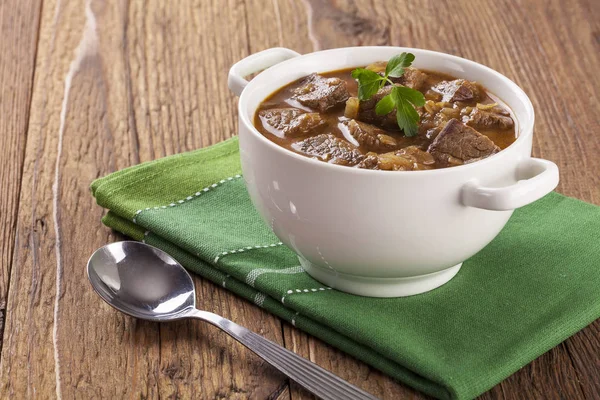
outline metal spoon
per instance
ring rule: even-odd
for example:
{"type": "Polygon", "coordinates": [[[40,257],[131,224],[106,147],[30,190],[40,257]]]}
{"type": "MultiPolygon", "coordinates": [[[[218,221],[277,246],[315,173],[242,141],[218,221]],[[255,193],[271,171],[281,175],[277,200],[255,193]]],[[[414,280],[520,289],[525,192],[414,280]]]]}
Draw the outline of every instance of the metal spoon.
{"type": "Polygon", "coordinates": [[[192,318],[200,319],[218,327],[310,392],[325,400],[358,399],[376,399],[376,398],[307,360],[284,348],[227,319],[213,313],[199,310],[195,307],[195,290],[191,276],[177,261],[161,250],[143,243],[130,241],[109,244],[95,251],[89,260],[87,267],[88,277],[95,291],[110,305],[120,311],[137,318],[158,322],[192,318]]]}

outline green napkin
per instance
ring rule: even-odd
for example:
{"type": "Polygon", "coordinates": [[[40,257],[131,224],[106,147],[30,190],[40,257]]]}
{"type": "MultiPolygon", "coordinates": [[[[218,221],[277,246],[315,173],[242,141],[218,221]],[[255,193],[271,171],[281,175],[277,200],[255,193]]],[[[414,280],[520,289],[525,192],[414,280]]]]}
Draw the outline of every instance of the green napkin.
{"type": "Polygon", "coordinates": [[[600,264],[598,257],[600,246],[600,208],[553,193],[533,204],[516,211],[506,227],[492,243],[465,263],[457,276],[447,284],[428,293],[404,298],[381,299],[356,296],[333,290],[303,272],[294,253],[283,245],[262,221],[250,202],[241,174],[237,138],[207,148],[165,158],[123,170],[92,182],[92,190],[98,204],[110,210],[102,221],[109,227],[168,252],[190,270],[232,291],[309,333],[369,364],[400,381],[435,397],[462,399],[474,397],[489,389],[528,363],[600,317],[600,264]]]}

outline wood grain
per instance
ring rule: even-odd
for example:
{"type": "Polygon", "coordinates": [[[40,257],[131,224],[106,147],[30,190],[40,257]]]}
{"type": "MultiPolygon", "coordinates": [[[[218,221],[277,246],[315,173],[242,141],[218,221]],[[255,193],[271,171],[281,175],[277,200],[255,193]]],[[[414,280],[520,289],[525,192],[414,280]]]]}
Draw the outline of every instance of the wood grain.
{"type": "MultiPolygon", "coordinates": [[[[101,303],[88,285],[83,267],[93,249],[120,238],[100,225],[101,211],[87,191],[92,179],[133,164],[213,144],[237,132],[236,100],[226,86],[226,72],[231,64],[249,54],[272,46],[285,46],[302,53],[339,46],[385,44],[427,48],[463,56],[485,64],[515,80],[530,95],[537,113],[534,155],[556,161],[563,175],[558,191],[600,205],[600,111],[596,104],[600,86],[600,5],[592,0],[563,1],[433,1],[412,2],[373,0],[188,0],[175,3],[157,1],[73,2],[55,0],[31,1],[0,5],[1,49],[0,68],[1,99],[0,144],[6,155],[0,161],[0,182],[8,195],[0,197],[0,255],[1,259],[0,300],[8,298],[0,366],[0,398],[100,398],[307,399],[308,395],[241,346],[214,329],[194,321],[159,326],[125,317],[101,303]],[[8,102],[5,93],[14,93],[8,102]]],[[[226,316],[278,342],[384,399],[423,398],[420,394],[208,282],[195,277],[200,307],[226,316]]],[[[596,322],[481,396],[490,399],[557,398],[600,399],[600,357],[600,323],[596,322]]]]}
{"type": "MultiPolygon", "coordinates": [[[[21,0],[0,2],[0,33],[3,37],[0,41],[0,184],[2,191],[0,198],[0,337],[2,337],[4,315],[9,287],[9,279],[14,247],[20,245],[15,241],[17,214],[21,185],[21,180],[33,82],[33,69],[35,61],[41,4],[41,0],[21,0]]],[[[0,350],[3,342],[0,338],[0,350]]]]}
{"type": "MultiPolygon", "coordinates": [[[[13,397],[33,397],[36,392],[46,397],[115,398],[127,397],[264,398],[281,391],[287,380],[235,342],[206,324],[183,322],[160,326],[127,318],[104,305],[91,290],[84,273],[86,259],[94,249],[117,238],[98,223],[103,211],[95,205],[88,188],[94,178],[136,163],[213,143],[230,136],[235,130],[235,115],[224,111],[233,108],[234,100],[226,89],[225,77],[213,72],[226,70],[234,61],[248,54],[245,43],[244,15],[235,4],[222,8],[219,2],[188,2],[185,7],[166,7],[164,3],[91,2],[87,9],[79,2],[52,3],[44,3],[32,104],[19,215],[17,241],[29,244],[15,250],[1,368],[1,392],[13,397]],[[231,53],[207,58],[216,49],[225,48],[232,42],[231,53]],[[230,29],[214,25],[223,19],[231,22],[230,29]],[[33,220],[44,228],[31,230],[33,220]],[[207,93],[217,94],[206,102],[207,93]],[[194,68],[210,59],[202,68],[194,68]]],[[[279,319],[198,278],[199,307],[227,316],[279,343],[283,342],[279,319]]]]}

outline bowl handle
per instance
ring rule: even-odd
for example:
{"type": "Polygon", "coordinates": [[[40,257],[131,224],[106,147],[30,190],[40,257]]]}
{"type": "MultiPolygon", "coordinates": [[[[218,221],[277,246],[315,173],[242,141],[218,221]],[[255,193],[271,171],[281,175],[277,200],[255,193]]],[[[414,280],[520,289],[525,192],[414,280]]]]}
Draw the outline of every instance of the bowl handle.
{"type": "Polygon", "coordinates": [[[516,209],[536,201],[550,192],[556,187],[559,181],[559,173],[557,165],[550,161],[536,158],[528,158],[521,161],[517,168],[517,178],[520,180],[515,184],[509,186],[496,188],[482,186],[475,180],[468,182],[462,189],[462,201],[463,205],[489,210],[503,211],[516,209]]]}
{"type": "Polygon", "coordinates": [[[292,50],[285,48],[271,48],[251,55],[241,60],[232,66],[229,72],[228,79],[228,85],[231,91],[240,96],[248,82],[244,77],[268,68],[285,60],[300,56],[300,54],[292,50]]]}

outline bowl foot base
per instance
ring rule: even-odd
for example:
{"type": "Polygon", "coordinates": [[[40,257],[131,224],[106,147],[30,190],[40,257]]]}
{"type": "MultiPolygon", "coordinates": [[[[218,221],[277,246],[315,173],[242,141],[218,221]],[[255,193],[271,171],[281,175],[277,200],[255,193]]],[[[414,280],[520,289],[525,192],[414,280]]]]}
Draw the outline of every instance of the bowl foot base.
{"type": "Polygon", "coordinates": [[[460,270],[462,263],[438,272],[418,276],[402,278],[378,278],[350,275],[337,272],[319,267],[304,259],[299,257],[303,269],[315,279],[335,289],[357,295],[372,297],[405,297],[427,292],[441,286],[451,280],[460,270]]]}

